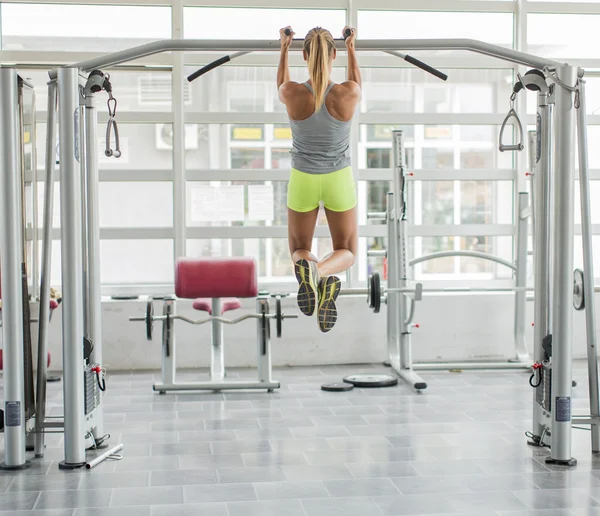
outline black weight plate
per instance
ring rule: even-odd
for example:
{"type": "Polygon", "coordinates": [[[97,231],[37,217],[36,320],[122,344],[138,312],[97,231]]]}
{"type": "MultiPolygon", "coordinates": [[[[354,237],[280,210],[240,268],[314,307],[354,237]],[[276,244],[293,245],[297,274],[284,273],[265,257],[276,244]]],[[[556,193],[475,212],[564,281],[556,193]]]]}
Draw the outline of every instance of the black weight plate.
{"type": "Polygon", "coordinates": [[[397,377],[385,374],[358,374],[345,377],[343,381],[358,387],[370,388],[395,386],[399,383],[397,377]]]}
{"type": "Polygon", "coordinates": [[[146,320],[147,340],[151,341],[153,333],[154,311],[153,298],[148,298],[146,312],[146,320]]]}
{"type": "Polygon", "coordinates": [[[368,303],[369,308],[373,308],[372,299],[372,294],[373,282],[372,275],[369,275],[368,284],[367,305],[368,303]]]}
{"type": "Polygon", "coordinates": [[[333,383],[331,384],[324,384],[320,387],[323,391],[336,392],[344,392],[353,390],[354,386],[348,383],[333,383]]]}
{"type": "Polygon", "coordinates": [[[573,305],[575,309],[579,311],[585,309],[585,299],[584,280],[584,276],[583,271],[579,269],[575,269],[573,275],[573,305]]]}
{"type": "Polygon", "coordinates": [[[282,334],[282,318],[283,316],[281,306],[281,301],[280,296],[276,297],[276,324],[277,338],[281,338],[282,334]]]}
{"type": "Polygon", "coordinates": [[[379,273],[375,272],[372,277],[371,297],[372,307],[374,313],[379,313],[381,305],[381,286],[379,273]]]}

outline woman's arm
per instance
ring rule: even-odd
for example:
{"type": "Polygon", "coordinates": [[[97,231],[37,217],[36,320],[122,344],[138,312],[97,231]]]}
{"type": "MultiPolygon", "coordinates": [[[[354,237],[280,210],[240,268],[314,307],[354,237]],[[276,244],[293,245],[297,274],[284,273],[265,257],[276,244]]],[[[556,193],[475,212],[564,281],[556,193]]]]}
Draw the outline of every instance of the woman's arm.
{"type": "Polygon", "coordinates": [[[295,33],[291,29],[289,26],[280,30],[281,51],[279,64],[277,74],[277,88],[280,89],[283,84],[290,81],[290,77],[288,61],[288,49],[292,42],[293,37],[295,33]],[[291,31],[289,36],[284,33],[287,28],[291,31]]]}
{"type": "Polygon", "coordinates": [[[347,50],[347,56],[348,61],[347,68],[348,81],[352,81],[358,84],[359,87],[362,87],[361,76],[356,55],[355,45],[356,33],[355,29],[348,27],[344,28],[344,34],[347,28],[351,30],[351,35],[346,38],[345,42],[347,50]]]}

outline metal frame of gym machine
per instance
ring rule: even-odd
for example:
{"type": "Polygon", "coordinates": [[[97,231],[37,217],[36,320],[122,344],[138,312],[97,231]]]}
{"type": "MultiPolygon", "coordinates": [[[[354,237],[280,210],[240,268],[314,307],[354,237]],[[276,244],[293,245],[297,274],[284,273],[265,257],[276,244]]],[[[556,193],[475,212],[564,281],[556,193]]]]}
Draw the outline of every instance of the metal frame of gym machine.
{"type": "MultiPolygon", "coordinates": [[[[100,301],[98,261],[97,193],[96,119],[92,96],[83,101],[81,93],[86,74],[103,67],[110,67],[145,56],[168,51],[235,51],[218,62],[217,66],[245,53],[256,51],[279,51],[279,41],[193,40],[178,39],[153,42],[51,71],[50,78],[56,80],[59,108],[61,191],[61,205],[64,387],[65,395],[65,464],[77,466],[85,460],[84,433],[85,422],[82,385],[84,377],[82,344],[85,333],[93,335],[95,361],[101,364],[100,301]],[[87,187],[86,203],[82,203],[82,182],[79,175],[83,162],[87,187]],[[81,221],[82,213],[87,233],[85,238],[81,221]],[[84,278],[84,265],[88,273],[84,278]]],[[[573,159],[575,112],[573,88],[584,73],[581,69],[498,46],[467,39],[424,39],[420,40],[357,40],[356,50],[393,53],[406,58],[396,50],[464,50],[484,54],[515,63],[553,72],[563,86],[556,88],[554,107],[555,114],[554,149],[556,153],[553,181],[555,226],[553,238],[545,249],[552,250],[553,270],[562,272],[553,276],[551,323],[554,350],[553,355],[552,396],[561,409],[553,411],[551,461],[571,464],[571,369],[572,309],[565,300],[572,299],[571,275],[573,267],[573,159]]],[[[580,168],[582,172],[582,195],[587,199],[582,204],[584,228],[585,289],[593,293],[593,278],[585,136],[580,139],[580,168]]],[[[588,306],[588,343],[595,343],[595,335],[590,333],[590,321],[593,317],[593,300],[588,306]]],[[[598,407],[592,407],[591,429],[598,429],[598,407]]],[[[579,130],[585,135],[585,110],[580,109],[579,130]]],[[[13,451],[19,443],[10,434],[5,446],[13,451]]],[[[302,41],[294,41],[289,50],[298,51],[302,49],[302,41]]],[[[536,274],[550,279],[549,270],[541,271],[536,268],[536,274]]],[[[53,110],[49,110],[49,127],[54,128],[53,110]]],[[[343,40],[336,40],[336,47],[344,49],[343,40]]],[[[579,96],[584,106],[582,87],[579,96]]],[[[597,394],[597,375],[593,375],[596,380],[594,387],[597,394]]],[[[11,321],[14,327],[18,327],[18,321],[11,321]]],[[[102,426],[100,410],[98,425],[102,426]]],[[[5,342],[9,346],[15,346],[14,342],[5,342]]],[[[182,129],[176,125],[174,131],[182,129]]]]}
{"type": "Polygon", "coordinates": [[[383,253],[388,262],[388,277],[384,300],[387,306],[387,332],[388,362],[401,378],[418,390],[426,389],[427,383],[414,371],[421,370],[469,369],[531,369],[531,359],[527,350],[525,337],[528,220],[530,215],[528,208],[528,194],[521,192],[518,199],[518,222],[516,228],[516,259],[514,263],[490,254],[474,251],[448,251],[432,253],[408,260],[407,245],[408,223],[407,204],[408,176],[406,171],[403,132],[395,129],[392,134],[393,190],[387,194],[386,212],[369,214],[371,219],[385,218],[388,232],[387,248],[383,253]],[[514,320],[514,334],[515,358],[503,361],[413,362],[411,346],[411,324],[415,311],[416,304],[422,297],[423,291],[433,293],[484,292],[503,292],[514,291],[515,297],[514,320]],[[409,268],[426,261],[455,256],[471,257],[494,262],[509,268],[514,272],[515,282],[514,288],[473,288],[469,287],[424,289],[420,283],[415,284],[410,278],[409,268]]]}

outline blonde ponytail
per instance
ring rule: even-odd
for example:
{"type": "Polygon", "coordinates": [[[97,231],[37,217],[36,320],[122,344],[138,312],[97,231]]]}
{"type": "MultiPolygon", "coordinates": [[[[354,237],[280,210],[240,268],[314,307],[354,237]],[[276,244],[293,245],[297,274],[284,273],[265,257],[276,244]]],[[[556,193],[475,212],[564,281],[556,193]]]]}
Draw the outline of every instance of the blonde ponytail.
{"type": "Polygon", "coordinates": [[[310,78],[315,95],[315,111],[319,111],[323,105],[325,92],[329,82],[329,59],[334,47],[334,42],[330,33],[324,29],[316,28],[310,31],[305,41],[305,49],[308,54],[308,68],[310,78]]]}

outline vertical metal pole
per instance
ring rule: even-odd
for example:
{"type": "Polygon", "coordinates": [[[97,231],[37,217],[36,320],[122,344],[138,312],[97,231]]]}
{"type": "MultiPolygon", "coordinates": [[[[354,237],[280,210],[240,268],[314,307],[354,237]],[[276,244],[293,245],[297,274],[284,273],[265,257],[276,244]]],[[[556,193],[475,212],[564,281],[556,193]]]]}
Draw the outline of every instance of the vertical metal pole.
{"type": "MultiPolygon", "coordinates": [[[[270,320],[265,317],[257,318],[257,356],[258,378],[260,382],[272,383],[272,367],[270,349],[270,320]]],[[[268,297],[258,297],[256,306],[258,314],[269,314],[269,302],[268,297]]]]}
{"type": "Polygon", "coordinates": [[[590,408],[590,413],[593,419],[591,429],[592,452],[600,452],[600,428],[599,423],[600,409],[599,402],[598,365],[596,338],[594,281],[592,230],[589,179],[585,86],[585,81],[580,80],[579,93],[579,104],[577,116],[579,163],[583,256],[585,304],[588,369],[590,408]]]}
{"type": "MultiPolygon", "coordinates": [[[[185,255],[186,246],[185,187],[186,183],[185,174],[185,107],[184,103],[185,83],[184,52],[175,52],[171,55],[173,59],[172,80],[173,137],[173,158],[174,222],[175,239],[174,244],[174,255],[176,259],[185,255]]],[[[183,39],[183,4],[177,1],[172,10],[172,27],[173,39],[183,39]]]]}
{"type": "Polygon", "coordinates": [[[4,443],[5,451],[4,462],[0,465],[1,469],[23,469],[31,464],[25,459],[24,376],[23,308],[21,273],[22,228],[20,227],[21,215],[21,184],[19,158],[17,75],[15,68],[0,68],[0,222],[0,236],[1,268],[2,314],[4,389],[4,443]]]}
{"type": "MultiPolygon", "coordinates": [[[[223,324],[219,321],[213,319],[211,323],[212,327],[211,365],[210,376],[211,381],[221,382],[225,379],[224,360],[223,324]]],[[[212,298],[212,316],[216,317],[220,317],[222,308],[221,299],[217,298],[212,298]]]]}
{"type": "Polygon", "coordinates": [[[536,194],[535,190],[536,178],[536,153],[537,143],[536,131],[531,130],[528,134],[529,164],[530,191],[531,223],[531,229],[533,248],[535,248],[535,231],[536,209],[535,198],[536,194]]]}
{"type": "MultiPolygon", "coordinates": [[[[550,463],[574,466],[577,461],[571,457],[571,430],[572,354],[573,290],[572,285],[574,226],[574,170],[575,120],[574,93],[558,85],[555,88],[555,135],[554,212],[553,261],[552,342],[552,424],[551,455],[545,460],[550,463]]],[[[577,79],[577,68],[566,66],[556,67],[557,79],[570,86],[574,86],[577,79]]]]}
{"type": "MultiPolygon", "coordinates": [[[[83,305],[82,310],[83,316],[83,331],[84,339],[92,340],[89,332],[89,323],[90,319],[89,306],[89,274],[88,265],[89,261],[88,250],[88,241],[87,210],[88,206],[87,191],[88,176],[87,169],[87,123],[85,106],[79,104],[79,149],[81,196],[81,207],[82,211],[80,216],[82,221],[81,228],[82,232],[81,236],[82,246],[82,301],[83,305]]],[[[83,104],[84,100],[80,95],[79,102],[83,104]]]]}
{"type": "MultiPolygon", "coordinates": [[[[387,197],[387,253],[388,273],[387,284],[389,289],[398,288],[397,279],[397,227],[394,192],[388,192],[387,197]]],[[[387,338],[388,360],[394,369],[401,369],[403,366],[400,361],[400,357],[398,331],[398,304],[397,300],[400,293],[393,291],[388,291],[386,295],[387,317],[387,338]]]]}
{"type": "MultiPolygon", "coordinates": [[[[534,349],[533,358],[536,363],[543,363],[545,354],[542,345],[542,340],[551,333],[551,282],[550,278],[551,258],[551,247],[550,234],[552,207],[553,159],[553,104],[549,103],[549,95],[541,91],[538,95],[538,105],[536,135],[535,156],[536,165],[534,179],[536,198],[534,222],[535,226],[534,255],[534,349]]],[[[536,390],[533,389],[532,443],[539,444],[544,428],[549,422],[541,406],[538,404],[536,390]]]]}
{"type": "Polygon", "coordinates": [[[84,386],[83,341],[82,240],[82,218],[79,135],[80,130],[79,109],[79,73],[77,67],[58,68],[60,165],[61,239],[63,301],[62,305],[63,325],[63,358],[64,378],[63,383],[64,405],[64,438],[65,460],[59,464],[59,468],[75,468],[85,465],[84,412],[84,386]]]}
{"type": "MultiPolygon", "coordinates": [[[[174,321],[173,318],[163,321],[163,344],[162,377],[163,385],[171,385],[175,383],[176,363],[175,330],[174,332],[174,321]]],[[[175,315],[175,305],[176,301],[174,297],[169,297],[164,300],[163,309],[163,316],[170,316],[175,315]]]]}
{"type": "Polygon", "coordinates": [[[48,83],[47,133],[46,148],[44,204],[43,227],[42,256],[40,283],[40,300],[38,333],[37,393],[36,422],[35,456],[39,458],[44,456],[45,436],[43,432],[46,415],[47,356],[48,338],[49,310],[51,279],[51,261],[52,239],[55,159],[56,131],[57,85],[55,79],[48,83]]]}
{"type": "MultiPolygon", "coordinates": [[[[516,264],[515,283],[515,287],[524,289],[527,285],[527,264],[528,230],[530,214],[528,208],[528,194],[520,191],[518,199],[518,211],[516,264]]],[[[515,349],[515,361],[520,362],[529,362],[530,360],[525,341],[526,290],[515,291],[514,337],[515,349]]]]}
{"type": "MultiPolygon", "coordinates": [[[[87,314],[87,334],[93,345],[93,350],[90,357],[90,363],[102,366],[103,361],[102,352],[102,306],[100,270],[100,240],[99,217],[99,195],[98,191],[99,183],[97,150],[98,144],[96,133],[97,129],[97,111],[95,105],[95,98],[93,94],[89,94],[85,100],[85,138],[86,180],[86,210],[83,216],[87,226],[87,279],[86,302],[87,314]]],[[[93,432],[95,438],[104,437],[102,400],[99,405],[96,410],[94,419],[96,426],[93,432]]]]}

